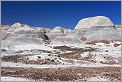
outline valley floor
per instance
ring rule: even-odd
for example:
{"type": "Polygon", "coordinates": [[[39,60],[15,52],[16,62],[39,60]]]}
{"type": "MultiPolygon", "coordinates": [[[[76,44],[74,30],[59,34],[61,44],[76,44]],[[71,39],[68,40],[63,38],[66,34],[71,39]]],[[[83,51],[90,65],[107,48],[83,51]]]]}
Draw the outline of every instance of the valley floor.
{"type": "MultiPolygon", "coordinates": [[[[4,81],[10,80],[13,81],[43,81],[41,80],[48,81],[94,81],[120,81],[121,79],[121,73],[120,71],[121,67],[120,63],[121,51],[121,42],[119,41],[114,41],[106,43],[105,41],[103,42],[89,42],[85,44],[87,44],[84,48],[67,46],[63,45],[64,46],[53,46],[53,47],[49,45],[44,47],[40,49],[33,49],[29,50],[25,47],[27,47],[30,45],[26,46],[25,44],[24,50],[19,50],[14,53],[12,53],[10,54],[5,52],[5,50],[3,50],[4,54],[3,52],[1,58],[2,59],[1,68],[1,76],[2,74],[1,80],[4,81]]],[[[23,48],[20,46],[19,46],[19,47],[23,48]]]]}

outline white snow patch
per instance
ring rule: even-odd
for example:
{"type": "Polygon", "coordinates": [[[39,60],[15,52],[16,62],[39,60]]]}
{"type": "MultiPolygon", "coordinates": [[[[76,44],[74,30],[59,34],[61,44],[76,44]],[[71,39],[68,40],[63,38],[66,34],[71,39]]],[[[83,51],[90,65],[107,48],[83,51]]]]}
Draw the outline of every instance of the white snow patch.
{"type": "Polygon", "coordinates": [[[33,44],[26,44],[24,45],[15,45],[14,48],[15,51],[25,50],[29,50],[36,49],[45,50],[52,51],[53,49],[49,47],[43,45],[33,44]]]}
{"type": "Polygon", "coordinates": [[[105,78],[98,76],[97,77],[93,77],[87,78],[87,81],[110,81],[110,79],[109,78],[105,78]]]}
{"type": "Polygon", "coordinates": [[[31,80],[19,77],[15,77],[5,76],[3,77],[2,75],[1,80],[2,81],[31,81],[31,80]]]}
{"type": "Polygon", "coordinates": [[[16,63],[8,62],[2,62],[1,67],[20,67],[31,68],[29,67],[36,68],[58,68],[62,67],[60,68],[64,67],[62,68],[71,67],[120,67],[122,66],[118,64],[110,65],[97,63],[93,64],[79,64],[65,65],[45,65],[47,64],[43,65],[29,64],[16,63]]]}
{"type": "Polygon", "coordinates": [[[88,55],[91,53],[87,52],[85,52],[81,54],[81,58],[88,57],[88,55]]]}

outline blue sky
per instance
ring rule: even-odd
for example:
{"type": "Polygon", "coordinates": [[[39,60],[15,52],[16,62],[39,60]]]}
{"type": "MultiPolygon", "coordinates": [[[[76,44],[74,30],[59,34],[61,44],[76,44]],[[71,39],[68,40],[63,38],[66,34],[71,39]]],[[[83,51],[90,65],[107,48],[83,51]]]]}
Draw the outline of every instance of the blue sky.
{"type": "Polygon", "coordinates": [[[115,24],[120,24],[121,22],[121,2],[119,1],[69,1],[56,1],[58,2],[52,1],[53,2],[45,1],[2,1],[2,5],[1,3],[2,9],[1,7],[2,13],[2,19],[1,23],[4,24],[12,24],[16,22],[21,22],[19,23],[27,24],[31,26],[36,26],[53,28],[56,26],[61,26],[65,28],[69,28],[73,29],[76,25],[80,19],[87,17],[95,16],[99,16],[100,15],[109,17],[113,22],[115,24]]]}

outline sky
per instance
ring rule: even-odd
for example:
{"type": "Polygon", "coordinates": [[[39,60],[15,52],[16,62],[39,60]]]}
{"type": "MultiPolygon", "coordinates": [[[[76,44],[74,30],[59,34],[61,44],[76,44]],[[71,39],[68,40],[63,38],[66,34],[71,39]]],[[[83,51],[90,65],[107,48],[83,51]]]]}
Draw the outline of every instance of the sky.
{"type": "Polygon", "coordinates": [[[29,25],[35,27],[44,27],[53,28],[57,26],[60,26],[66,28],[74,29],[79,20],[80,20],[87,17],[98,16],[106,16],[110,18],[114,24],[120,24],[121,22],[121,2],[119,1],[56,1],[36,1],[2,1],[1,6],[1,12],[2,10],[1,17],[1,24],[4,25],[8,25],[13,24],[17,22],[21,22],[20,23],[29,25]]]}

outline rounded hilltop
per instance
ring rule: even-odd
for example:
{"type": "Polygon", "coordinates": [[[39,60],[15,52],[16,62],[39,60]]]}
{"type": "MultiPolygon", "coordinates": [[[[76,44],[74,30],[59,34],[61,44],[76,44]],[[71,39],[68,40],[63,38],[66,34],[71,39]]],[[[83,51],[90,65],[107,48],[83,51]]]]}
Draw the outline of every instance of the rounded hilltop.
{"type": "Polygon", "coordinates": [[[18,22],[16,23],[15,23],[10,27],[22,27],[22,24],[18,22]]]}
{"type": "Polygon", "coordinates": [[[93,26],[113,26],[113,23],[112,22],[108,17],[104,16],[93,16],[95,17],[90,17],[82,19],[79,21],[75,28],[76,29],[89,28],[93,26]]]}

